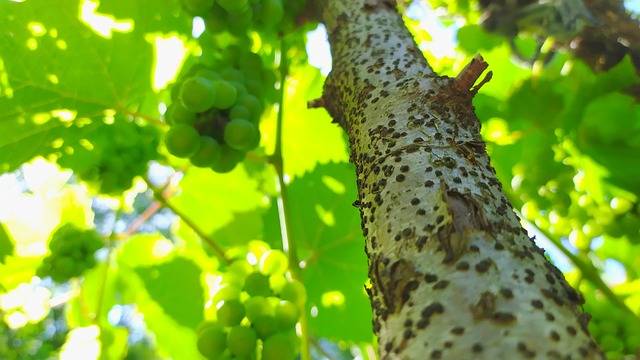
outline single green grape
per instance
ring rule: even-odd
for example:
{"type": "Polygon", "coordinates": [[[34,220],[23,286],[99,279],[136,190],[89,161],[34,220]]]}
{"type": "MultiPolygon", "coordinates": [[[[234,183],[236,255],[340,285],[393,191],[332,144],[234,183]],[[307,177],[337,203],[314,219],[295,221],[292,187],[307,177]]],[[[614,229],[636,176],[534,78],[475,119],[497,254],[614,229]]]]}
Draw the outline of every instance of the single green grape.
{"type": "Polygon", "coordinates": [[[239,162],[243,160],[245,153],[238,150],[232,148],[225,144],[222,147],[222,155],[220,161],[210,167],[212,170],[218,173],[225,173],[229,172],[234,169],[239,162]]]}
{"type": "Polygon", "coordinates": [[[236,103],[237,99],[237,90],[235,86],[231,83],[223,80],[213,81],[213,86],[215,90],[217,95],[216,100],[213,105],[214,106],[219,109],[228,109],[236,103]]]}
{"type": "Polygon", "coordinates": [[[199,149],[194,154],[190,156],[190,160],[193,165],[197,167],[209,167],[217,163],[221,159],[222,155],[222,148],[218,141],[211,137],[207,136],[201,136],[201,144],[199,149]]]}
{"type": "Polygon", "coordinates": [[[275,316],[273,315],[264,314],[259,316],[251,322],[252,327],[254,328],[259,338],[264,340],[271,336],[279,331],[279,327],[278,322],[275,316]]]}
{"type": "Polygon", "coordinates": [[[249,109],[245,106],[240,104],[236,104],[230,109],[229,113],[229,117],[231,120],[236,119],[250,119],[251,117],[251,113],[249,109]]]}
{"type": "Polygon", "coordinates": [[[259,316],[266,315],[275,315],[275,310],[269,301],[265,297],[261,296],[255,296],[248,299],[245,303],[246,313],[246,317],[250,320],[248,321],[254,322],[259,316]]]}
{"type": "Polygon", "coordinates": [[[250,94],[246,94],[239,97],[237,103],[244,106],[248,108],[251,114],[251,118],[247,119],[257,123],[261,116],[264,109],[261,100],[254,96],[250,94]]]}
{"type": "Polygon", "coordinates": [[[633,207],[633,202],[625,198],[619,197],[615,197],[610,201],[610,205],[612,212],[616,215],[621,215],[630,211],[633,207]]]}
{"type": "Polygon", "coordinates": [[[247,11],[248,7],[248,0],[217,0],[217,3],[228,12],[233,15],[239,14],[247,11]]]}
{"type": "Polygon", "coordinates": [[[201,140],[198,131],[192,126],[185,124],[177,124],[172,126],[165,136],[165,144],[169,152],[176,157],[186,158],[195,153],[199,149],[201,140]]]}
{"type": "Polygon", "coordinates": [[[241,322],[245,315],[245,307],[240,301],[236,299],[222,301],[217,304],[217,316],[218,320],[222,325],[227,326],[232,326],[237,325],[241,322]]]}
{"type": "Polygon", "coordinates": [[[206,322],[200,326],[198,331],[197,348],[202,355],[210,359],[214,359],[221,354],[227,349],[227,336],[223,328],[219,323],[211,322],[206,322]]]}
{"type": "Polygon", "coordinates": [[[212,302],[217,305],[220,301],[231,300],[235,300],[239,299],[242,292],[242,289],[236,284],[229,283],[221,285],[212,297],[212,302]]]}
{"type": "Polygon", "coordinates": [[[179,96],[183,106],[187,109],[195,113],[203,112],[212,107],[216,100],[216,93],[211,81],[207,79],[199,76],[195,76],[185,79],[182,83],[179,96]]]}
{"type": "Polygon", "coordinates": [[[269,283],[269,277],[259,272],[254,272],[248,276],[245,280],[244,289],[250,296],[270,296],[272,292],[269,283]]]}
{"type": "Polygon", "coordinates": [[[168,124],[172,125],[181,123],[186,124],[193,125],[198,121],[197,117],[195,113],[187,109],[179,103],[172,103],[166,110],[165,118],[168,124]]]}
{"type": "Polygon", "coordinates": [[[300,312],[297,307],[292,301],[282,300],[276,305],[275,310],[275,315],[278,325],[281,330],[288,330],[294,327],[298,321],[300,316],[300,312]]]}
{"type": "Polygon", "coordinates": [[[296,280],[292,280],[284,285],[280,295],[282,299],[290,301],[295,304],[300,308],[303,308],[307,298],[306,290],[304,286],[300,281],[296,280]]]}
{"type": "Polygon", "coordinates": [[[222,78],[228,81],[234,82],[238,82],[243,83],[244,81],[244,76],[240,71],[233,68],[228,67],[219,72],[222,77],[222,78]]]}
{"type": "Polygon", "coordinates": [[[232,119],[226,126],[224,130],[224,139],[226,144],[230,147],[237,150],[249,150],[251,146],[255,144],[255,139],[259,136],[257,127],[252,123],[250,121],[242,119],[232,119]]]}
{"type": "Polygon", "coordinates": [[[227,336],[227,344],[231,353],[239,357],[249,357],[256,349],[258,337],[255,330],[247,326],[237,325],[232,327],[231,328],[227,336]]]}
{"type": "Polygon", "coordinates": [[[271,336],[264,340],[263,339],[262,360],[294,360],[296,355],[295,345],[292,338],[287,334],[283,333],[279,333],[271,336]]]}
{"type": "Polygon", "coordinates": [[[284,274],[288,268],[288,260],[286,256],[282,251],[273,249],[266,252],[261,256],[259,266],[260,270],[265,274],[272,275],[280,274],[284,274]]]}
{"type": "Polygon", "coordinates": [[[185,9],[195,15],[200,15],[205,13],[214,5],[214,0],[181,0],[182,3],[185,9]]]}
{"type": "Polygon", "coordinates": [[[221,75],[216,71],[212,69],[208,68],[204,68],[197,70],[195,73],[196,76],[206,79],[212,82],[222,79],[221,75]]]}
{"type": "Polygon", "coordinates": [[[262,0],[262,18],[263,22],[268,28],[272,28],[279,24],[282,20],[284,16],[284,8],[281,0],[262,0]]]}

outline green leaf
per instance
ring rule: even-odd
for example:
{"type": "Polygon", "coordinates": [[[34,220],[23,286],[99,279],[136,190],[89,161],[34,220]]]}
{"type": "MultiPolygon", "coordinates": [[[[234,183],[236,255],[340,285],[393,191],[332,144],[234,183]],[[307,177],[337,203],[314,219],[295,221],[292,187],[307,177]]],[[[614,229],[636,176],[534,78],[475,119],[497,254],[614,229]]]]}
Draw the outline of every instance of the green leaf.
{"type": "Polygon", "coordinates": [[[251,211],[264,206],[262,200],[264,195],[259,191],[259,182],[248,174],[244,166],[239,166],[231,172],[224,174],[215,173],[210,169],[190,168],[185,174],[184,178],[180,183],[182,190],[179,195],[171,199],[171,203],[184,212],[186,216],[206,233],[211,233],[232,222],[234,214],[251,211]]]}
{"type": "MultiPolygon", "coordinates": [[[[192,360],[201,358],[196,346],[197,338],[194,327],[183,325],[167,312],[164,306],[158,302],[156,297],[146,290],[147,286],[136,272],[126,267],[120,267],[118,275],[118,280],[122,287],[121,291],[123,303],[133,303],[138,311],[144,315],[144,320],[147,327],[155,336],[156,345],[161,355],[177,360],[192,360]]],[[[202,312],[202,304],[190,303],[184,298],[192,294],[182,294],[180,286],[172,287],[175,283],[167,283],[165,291],[167,295],[165,301],[173,300],[177,306],[195,306],[184,311],[197,311],[202,312]]],[[[181,273],[173,274],[173,278],[180,277],[181,273]]],[[[198,298],[202,298],[202,294],[198,294],[198,298]]],[[[161,288],[161,283],[156,285],[161,288]]],[[[153,271],[153,267],[148,269],[153,271]]]]}
{"type": "Polygon", "coordinates": [[[147,267],[139,267],[134,270],[142,280],[149,294],[153,299],[164,311],[170,317],[179,324],[186,327],[195,328],[203,320],[204,296],[204,290],[200,282],[200,278],[202,271],[195,263],[188,259],[181,257],[177,257],[172,260],[158,265],[147,267]]]}
{"type": "Polygon", "coordinates": [[[135,234],[127,239],[125,243],[118,249],[117,263],[131,267],[148,267],[160,264],[168,260],[167,256],[173,248],[172,243],[168,240],[164,238],[159,234],[135,234]]]}
{"type": "MultiPolygon", "coordinates": [[[[183,17],[180,21],[173,13],[177,6],[172,0],[153,1],[134,1],[114,0],[101,2],[101,9],[120,9],[118,14],[128,18],[111,18],[120,29],[101,33],[80,17],[82,4],[93,4],[76,0],[32,0],[24,2],[3,1],[0,5],[0,72],[7,72],[6,81],[0,82],[0,133],[4,134],[0,142],[0,171],[10,171],[37,155],[46,155],[64,150],[63,146],[74,146],[86,135],[85,125],[102,118],[109,119],[117,112],[135,115],[135,107],[146,98],[156,98],[151,88],[154,53],[153,43],[149,41],[151,31],[171,29],[188,31],[183,17]]],[[[102,27],[107,23],[103,15],[102,27]]]]}
{"type": "Polygon", "coordinates": [[[294,238],[298,243],[302,253],[301,259],[305,262],[303,277],[308,293],[308,307],[317,307],[317,316],[311,316],[309,320],[311,328],[316,335],[332,339],[357,342],[368,342],[372,340],[371,317],[371,306],[364,289],[367,278],[367,260],[364,251],[364,240],[360,227],[360,217],[358,211],[350,205],[357,199],[353,165],[346,163],[333,163],[317,166],[314,172],[305,175],[293,181],[289,186],[289,197],[291,212],[289,222],[294,238]]]}
{"type": "Polygon", "coordinates": [[[5,258],[13,254],[15,246],[14,242],[12,238],[5,225],[0,222],[0,264],[5,264],[5,258]]]}
{"type": "Polygon", "coordinates": [[[324,78],[317,69],[307,64],[305,66],[292,69],[290,76],[297,80],[288,82],[287,93],[283,106],[284,115],[283,134],[283,152],[285,172],[293,177],[301,176],[306,172],[312,171],[316,165],[332,162],[348,161],[347,143],[345,139],[345,133],[338,125],[334,124],[326,110],[322,109],[307,109],[307,102],[321,97],[324,78]]]}
{"type": "Polygon", "coordinates": [[[491,34],[483,30],[479,25],[473,24],[469,25],[466,25],[460,28],[457,33],[457,38],[460,48],[466,52],[467,54],[474,55],[481,50],[490,50],[498,46],[504,42],[503,38],[499,36],[491,34]]]}

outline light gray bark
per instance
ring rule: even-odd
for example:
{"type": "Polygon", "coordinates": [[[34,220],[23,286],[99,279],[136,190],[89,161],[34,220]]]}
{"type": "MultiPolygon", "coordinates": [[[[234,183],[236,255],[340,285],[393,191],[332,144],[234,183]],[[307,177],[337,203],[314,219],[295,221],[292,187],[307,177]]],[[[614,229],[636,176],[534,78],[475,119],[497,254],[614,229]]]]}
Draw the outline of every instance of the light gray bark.
{"type": "Polygon", "coordinates": [[[373,327],[378,338],[380,359],[599,359],[604,357],[587,332],[588,315],[581,313],[582,297],[568,285],[560,271],[546,260],[542,252],[528,236],[501,190],[480,135],[480,124],[473,110],[468,81],[437,76],[429,66],[397,13],[394,2],[387,0],[314,0],[315,12],[327,28],[332,49],[333,69],[326,81],[323,96],[313,104],[325,107],[349,135],[352,161],[356,165],[360,207],[372,286],[369,290],[374,316],[373,327]]]}

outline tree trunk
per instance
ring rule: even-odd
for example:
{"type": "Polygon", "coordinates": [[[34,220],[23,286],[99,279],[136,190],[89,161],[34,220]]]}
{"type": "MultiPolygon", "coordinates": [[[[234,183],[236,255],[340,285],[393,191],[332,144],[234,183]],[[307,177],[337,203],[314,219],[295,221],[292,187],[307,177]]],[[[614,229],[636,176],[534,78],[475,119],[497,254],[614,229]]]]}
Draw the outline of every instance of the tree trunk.
{"type": "Polygon", "coordinates": [[[360,208],[372,287],[368,289],[374,314],[373,327],[378,338],[380,359],[599,359],[604,357],[586,329],[589,316],[581,312],[582,297],[568,285],[560,271],[548,261],[523,228],[502,191],[480,135],[480,124],[470,103],[477,88],[470,89],[479,74],[480,60],[474,63],[455,79],[437,76],[426,62],[398,13],[393,0],[313,0],[314,12],[327,27],[333,56],[333,68],[326,81],[323,96],[309,105],[325,107],[349,135],[352,160],[356,166],[360,208]]]}

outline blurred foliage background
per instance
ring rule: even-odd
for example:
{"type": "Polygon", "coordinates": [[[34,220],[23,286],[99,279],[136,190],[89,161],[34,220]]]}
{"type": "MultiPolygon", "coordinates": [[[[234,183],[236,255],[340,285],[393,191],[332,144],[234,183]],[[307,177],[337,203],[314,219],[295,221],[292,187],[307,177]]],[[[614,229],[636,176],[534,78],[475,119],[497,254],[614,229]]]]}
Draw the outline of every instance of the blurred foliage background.
{"type": "MultiPolygon", "coordinates": [[[[311,23],[292,32],[291,62],[281,105],[266,112],[261,122],[262,144],[229,174],[216,174],[169,155],[159,140],[166,129],[163,118],[173,80],[205,51],[214,51],[230,43],[224,35],[201,34],[202,23],[181,11],[175,0],[129,2],[121,0],[51,2],[32,0],[0,2],[0,301],[0,359],[92,358],[117,359],[197,359],[195,326],[208,316],[206,303],[211,297],[211,278],[221,268],[209,241],[233,254],[257,256],[267,248],[283,248],[277,202],[281,194],[271,161],[277,138],[281,136],[291,240],[295,239],[298,257],[305,265],[302,276],[309,295],[309,323],[315,358],[370,358],[374,355],[370,307],[363,289],[367,271],[357,210],[350,205],[356,198],[354,171],[348,160],[346,137],[324,112],[305,109],[307,101],[319,97],[329,58],[321,29],[311,23]],[[95,256],[96,265],[62,285],[36,276],[53,232],[63,222],[97,230],[106,244],[95,256]],[[95,183],[81,181],[78,175],[96,171],[96,150],[101,157],[130,158],[140,166],[121,169],[128,190],[109,191],[107,175],[94,176],[95,183]],[[282,110],[283,132],[277,132],[278,108],[282,110]]],[[[495,20],[508,1],[428,0],[400,3],[406,23],[429,62],[439,74],[454,76],[479,52],[489,64],[494,75],[473,100],[492,161],[504,189],[526,227],[570,281],[586,298],[585,310],[593,316],[589,328],[610,359],[640,356],[640,107],[637,93],[638,69],[632,54],[623,54],[599,69],[579,54],[563,36],[566,26],[553,27],[564,20],[547,7],[528,7],[526,15],[495,20]]],[[[277,61],[275,41],[256,34],[253,45],[266,63],[277,61]]],[[[583,23],[571,31],[596,31],[603,25],[581,14],[583,23]]],[[[637,22],[638,1],[627,0],[627,16],[637,22]]]]}

